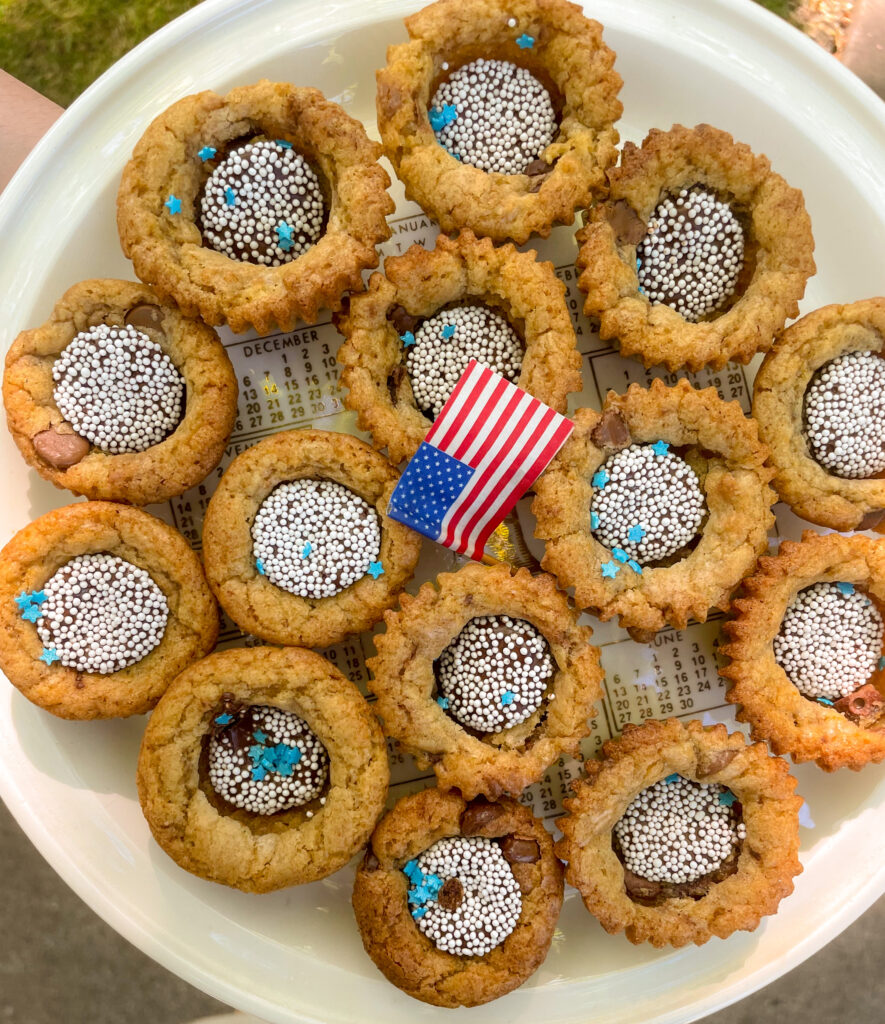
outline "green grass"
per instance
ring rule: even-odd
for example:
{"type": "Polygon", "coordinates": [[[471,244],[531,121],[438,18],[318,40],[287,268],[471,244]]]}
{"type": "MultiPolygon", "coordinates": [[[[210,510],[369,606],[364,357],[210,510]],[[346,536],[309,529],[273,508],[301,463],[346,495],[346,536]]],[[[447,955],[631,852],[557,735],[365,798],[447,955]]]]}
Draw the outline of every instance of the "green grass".
{"type": "Polygon", "coordinates": [[[196,4],[197,0],[0,0],[0,67],[65,107],[107,68],[143,39],[166,23],[196,4]]]}
{"type": "MultiPolygon", "coordinates": [[[[143,39],[166,23],[196,4],[199,0],[0,0],[0,67],[65,107],[108,67],[143,39]]],[[[788,20],[801,0],[756,0],[764,6],[788,20]]]]}

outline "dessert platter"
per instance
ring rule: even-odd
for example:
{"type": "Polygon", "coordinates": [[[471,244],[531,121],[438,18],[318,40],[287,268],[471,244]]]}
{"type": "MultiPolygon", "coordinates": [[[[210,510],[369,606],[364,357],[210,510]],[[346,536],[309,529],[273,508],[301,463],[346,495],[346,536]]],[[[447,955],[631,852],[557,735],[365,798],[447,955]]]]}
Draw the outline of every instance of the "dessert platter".
{"type": "Polygon", "coordinates": [[[439,0],[435,3],[208,0],[124,57],[61,117],[0,198],[5,420],[0,457],[8,484],[0,526],[0,794],[44,858],[100,916],[159,962],[222,1001],[272,1022],[414,1022],[456,1007],[480,1021],[689,1022],[743,997],[812,955],[885,891],[877,828],[885,806],[885,541],[877,531],[885,506],[883,231],[885,114],[876,96],[807,40],[745,0],[439,0]],[[494,425],[505,406],[534,459],[519,488],[495,474],[494,425]],[[493,481],[483,499],[504,521],[485,539],[471,506],[462,538],[454,511],[483,472],[493,481]],[[497,416],[462,412],[477,371],[497,416]]]}

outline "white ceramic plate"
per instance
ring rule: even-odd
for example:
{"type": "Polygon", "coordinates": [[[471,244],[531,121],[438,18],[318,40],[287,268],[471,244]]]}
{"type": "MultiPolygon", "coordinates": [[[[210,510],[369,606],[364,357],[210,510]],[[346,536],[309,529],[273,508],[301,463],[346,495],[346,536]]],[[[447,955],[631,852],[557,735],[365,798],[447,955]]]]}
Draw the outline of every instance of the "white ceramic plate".
{"type": "MultiPolygon", "coordinates": [[[[124,936],[171,970],[218,998],[272,1021],[408,1024],[442,1016],[442,1011],[414,1002],[388,985],[363,953],[349,906],[351,873],[258,899],[188,877],[151,843],[136,800],[133,773],[143,722],[66,723],[40,712],[4,682],[0,691],[0,793],[41,853],[84,900],[124,936]]],[[[153,115],[181,96],[208,87],[221,91],[263,76],[317,86],[372,126],[375,69],[383,63],[386,44],[404,38],[400,17],[418,5],[407,0],[208,0],[130,53],[79,99],[39,145],[0,201],[2,340],[4,350],[19,329],[41,323],[64,288],[90,276],[132,276],[115,239],[114,201],[119,174],[134,144],[153,115]]],[[[819,274],[811,281],[803,309],[866,297],[882,290],[885,223],[885,109],[872,93],[814,45],[746,0],[598,0],[587,12],[602,21],[624,80],[622,137],[639,140],[649,127],[710,121],[768,154],[777,170],[804,190],[814,226],[819,274]]],[[[526,987],[470,1015],[481,1022],[686,1022],[702,1016],[773,980],[832,939],[885,889],[879,839],[885,799],[881,768],[827,777],[807,766],[796,773],[817,821],[805,820],[802,874],[795,895],[755,933],[674,953],[632,947],[621,937],[607,937],[571,894],[548,959],[526,987]]],[[[65,498],[25,468],[5,432],[0,441],[6,498],[0,511],[0,541],[65,498]]]]}

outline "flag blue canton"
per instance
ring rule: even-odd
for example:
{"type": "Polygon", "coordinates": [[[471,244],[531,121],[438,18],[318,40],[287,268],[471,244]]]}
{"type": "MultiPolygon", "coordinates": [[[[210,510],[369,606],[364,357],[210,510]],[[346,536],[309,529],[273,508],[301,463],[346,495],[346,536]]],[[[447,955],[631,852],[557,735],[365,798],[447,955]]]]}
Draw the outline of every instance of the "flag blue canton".
{"type": "Polygon", "coordinates": [[[473,476],[474,469],[427,443],[422,443],[414,457],[410,460],[399,481],[390,502],[389,514],[395,519],[435,540],[440,536],[443,519],[453,503],[473,476]]]}

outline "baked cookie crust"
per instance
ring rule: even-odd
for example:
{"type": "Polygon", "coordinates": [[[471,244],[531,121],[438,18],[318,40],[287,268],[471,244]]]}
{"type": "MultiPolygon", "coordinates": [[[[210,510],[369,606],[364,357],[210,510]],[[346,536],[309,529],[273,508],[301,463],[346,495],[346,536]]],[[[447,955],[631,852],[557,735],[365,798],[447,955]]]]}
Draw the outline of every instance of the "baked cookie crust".
{"type": "Polygon", "coordinates": [[[27,699],[62,719],[102,719],[142,714],[154,707],[178,672],[213,649],[219,627],[218,611],[196,553],[175,529],[138,508],[106,502],[87,502],[56,509],[35,520],[14,536],[0,553],[0,668],[27,699]],[[110,674],[80,672],[57,663],[45,664],[40,658],[44,648],[34,624],[24,620],[14,598],[23,591],[38,591],[55,572],[74,557],[91,553],[109,553],[145,570],[167,598],[168,620],[162,641],[136,664],[110,674]]]}
{"type": "Polygon", "coordinates": [[[571,223],[575,210],[606,189],[605,171],[617,160],[618,135],[613,126],[623,111],[617,96],[622,80],[613,68],[615,55],[602,41],[602,25],[586,18],[578,5],[560,0],[439,0],[404,20],[411,41],[388,48],[387,66],[376,73],[378,123],[386,154],[405,186],[407,197],[416,201],[449,233],[464,228],[499,241],[510,239],[521,245],[533,233],[546,238],[555,222],[571,223]],[[480,57],[499,59],[527,68],[549,88],[559,113],[559,134],[540,156],[553,169],[538,177],[489,173],[459,162],[437,142],[427,112],[445,62],[454,69],[480,57]],[[521,32],[535,40],[530,48],[522,49],[516,41],[521,32]]]}
{"type": "Polygon", "coordinates": [[[296,648],[254,648],[219,651],[187,669],[173,683],[151,717],[142,742],[136,779],[143,811],[156,841],[181,867],[200,877],[248,892],[266,892],[323,878],[343,867],[365,843],[383,810],[389,778],[386,746],[377,722],[356,688],[333,665],[314,652],[296,648]],[[300,715],[324,744],[329,756],[329,783],[324,804],[313,805],[313,816],[308,818],[304,807],[265,816],[242,810],[222,810],[199,766],[203,743],[223,698],[227,694],[246,704],[270,706],[300,715]]]}
{"type": "Polygon", "coordinates": [[[563,588],[573,587],[578,606],[595,611],[604,622],[616,615],[636,640],[646,641],[667,625],[684,628],[690,617],[703,623],[711,609],[728,610],[730,595],[767,545],[767,530],[775,520],[770,508],[777,498],[768,484],[772,474],[765,464],[767,450],[759,440],[755,423],[744,416],[737,402],[724,402],[713,388],[696,390],[684,379],[671,388],[655,378],[648,390],[633,383],[623,396],[609,391],[600,414],[587,408],[576,411],[575,430],[535,486],[536,496],[532,506],[537,522],[535,535],[546,542],[542,566],[555,575],[563,588]],[[699,477],[709,513],[695,548],[673,565],[645,566],[640,574],[626,566],[612,579],[603,576],[602,565],[612,554],[591,534],[592,475],[612,453],[634,442],[654,442],[661,439],[678,448],[688,448],[687,459],[699,477]],[[614,437],[609,427],[613,422],[620,424],[614,437]]]}
{"type": "Polygon", "coordinates": [[[413,755],[420,769],[432,768],[442,789],[458,788],[468,800],[481,794],[493,800],[505,793],[517,794],[540,778],[553,762],[564,754],[576,754],[581,740],[587,735],[603,690],[598,648],[589,643],[593,630],[577,625],[577,615],[550,575],[533,576],[524,568],[511,575],[510,567],[467,564],[455,573],[441,574],[434,583],[425,583],[414,597],[402,594],[399,611],[385,612],[386,632],[375,637],[377,655],[366,662],[373,675],[368,685],[377,698],[376,709],[387,733],[413,755]],[[458,724],[433,698],[436,659],[472,618],[505,614],[532,623],[546,639],[557,668],[550,691],[538,709],[525,721],[482,737],[458,724]]]}
{"type": "MultiPolygon", "coordinates": [[[[860,727],[838,711],[804,697],[775,660],[772,645],[788,607],[800,590],[818,582],[848,582],[865,589],[880,606],[885,600],[885,543],[860,536],[846,537],[805,531],[800,542],[782,541],[777,556],[761,558],[756,573],[744,581],[743,595],[735,601],[736,616],[723,627],[730,640],[720,648],[731,661],[720,673],[733,682],[725,699],[738,706],[737,719],[750,725],[752,738],[767,741],[775,754],[790,755],[795,763],[814,761],[827,772],[846,767],[855,770],[885,760],[885,727],[860,727]]],[[[885,691],[885,674],[877,670],[871,680],[878,690],[885,691]]]]}
{"type": "Polygon", "coordinates": [[[386,516],[389,499],[399,475],[387,459],[361,440],[349,435],[309,429],[280,432],[261,441],[238,456],[229,466],[210,501],[203,525],[203,554],[208,580],[224,610],[242,629],[272,643],[324,647],[340,641],[344,636],[370,629],[395,602],[399,592],[411,577],[422,545],[420,535],[386,516]],[[381,546],[379,556],[384,573],[376,579],[367,575],[329,598],[303,598],[276,586],[259,573],[255,563],[251,526],[262,502],[279,483],[300,479],[322,479],[335,481],[356,493],[375,509],[381,520],[381,546]]]}
{"type": "Polygon", "coordinates": [[[468,230],[451,239],[441,234],[432,251],[413,244],[404,255],[386,259],[383,273],[373,273],[365,293],[351,297],[349,310],[336,318],[336,325],[346,339],[337,356],[344,367],[340,382],[348,390],[344,404],[358,413],[359,427],[370,432],[377,447],[386,447],[394,464],[415,454],[432,423],[417,407],[407,371],[405,351],[400,333],[389,317],[400,308],[410,317],[425,318],[452,304],[476,300],[502,312],[523,338],[524,353],[518,386],[563,414],[569,393],[581,390],[580,359],[571,320],[565,301],[565,285],[557,278],[550,262],[537,262],[535,251],[520,252],[511,245],[494,248],[490,239],[478,239],[468,230]]]}
{"type": "Polygon", "coordinates": [[[231,363],[215,332],[199,321],[184,317],[174,307],[162,304],[156,293],[145,285],[125,281],[103,279],[82,281],[66,291],[43,326],[20,333],[6,355],[3,392],[9,430],[27,463],[51,483],[88,498],[120,501],[141,505],[164,501],[199,483],[220,462],[236,417],[238,388],[231,363]],[[120,325],[129,323],[163,348],[185,381],[185,407],[181,421],[168,437],[142,452],[112,455],[86,443],[86,454],[72,465],[66,465],[66,443],[78,437],[55,403],[52,371],[55,360],[78,333],[101,324],[120,325]]]}
{"type": "Polygon", "coordinates": [[[621,355],[640,358],[647,367],[663,363],[670,371],[685,368],[694,372],[707,365],[720,370],[730,359],[746,364],[756,352],[767,351],[787,319],[797,316],[808,278],[815,272],[811,226],[801,193],[772,171],[769,160],[710,124],[689,128],[677,124],[667,132],[652,128],[640,147],[628,142],[623,147],[620,164],[609,172],[609,196],[590,210],[587,225],[576,235],[581,246],[576,265],[581,272],[578,284],[586,296],[584,313],[599,319],[601,339],[618,339],[621,355]],[[745,265],[738,283],[739,295],[727,309],[697,323],[690,322],[666,304],[652,304],[639,289],[636,246],[652,213],[664,194],[697,184],[705,185],[727,200],[744,223],[746,238],[745,265]]]}
{"type": "Polygon", "coordinates": [[[366,951],[388,980],[413,998],[442,1007],[479,1006],[519,987],[546,958],[561,907],[563,892],[562,867],[554,855],[552,839],[541,822],[534,818],[529,809],[510,799],[468,802],[457,792],[428,789],[401,799],[376,827],[363,863],[357,871],[353,894],[354,911],[366,951]],[[411,915],[407,899],[409,882],[402,870],[405,864],[442,837],[476,835],[491,839],[510,836],[538,844],[538,861],[510,864],[522,893],[522,909],[516,928],[500,945],[484,956],[458,956],[440,951],[418,928],[411,915]]]}
{"type": "Polygon", "coordinates": [[[391,236],[385,219],[395,208],[386,190],[391,180],[377,162],[382,148],[369,140],[362,125],[316,90],[262,80],[256,84],[237,88],[223,96],[207,91],[181,99],[155,118],[137,144],[123,174],[117,200],[117,223],[124,254],[132,260],[137,276],[153,286],[162,299],[174,301],[187,316],[198,316],[211,325],[226,323],[237,333],[253,327],[262,335],[276,328],[289,331],[298,319],[315,322],[319,308],[338,309],[345,291],[362,289],[361,272],[378,264],[375,246],[391,236]],[[295,260],[277,267],[240,262],[203,245],[197,218],[198,200],[210,170],[197,155],[205,145],[224,153],[233,142],[259,135],[287,141],[318,170],[329,215],[324,233],[317,243],[295,260]],[[174,215],[163,207],[170,195],[180,199],[182,209],[174,215]]]}
{"type": "Polygon", "coordinates": [[[742,733],[729,733],[722,723],[706,729],[700,722],[671,719],[627,726],[621,738],[604,743],[602,761],[586,761],[587,778],[573,783],[575,796],[563,802],[568,813],[557,821],[565,837],[556,846],[557,855],[568,862],[565,879],[578,888],[587,908],[610,934],[623,931],[631,943],[650,942],[654,947],[702,945],[712,937],[725,938],[737,930],[754,931],[763,916],[775,913],[781,900],[793,891],[793,877],[800,873],[798,812],[803,800],[795,794],[796,783],[784,761],[770,756],[763,744],[747,745],[742,733]],[[728,787],[740,802],[747,835],[741,842],[735,873],[717,883],[702,898],[674,897],[652,907],[633,901],[626,892],[624,868],[612,846],[612,830],[638,793],[673,773],[702,784],[717,783],[728,787]]]}
{"type": "Polygon", "coordinates": [[[804,400],[806,391],[816,372],[826,363],[849,352],[874,352],[882,354],[885,349],[885,298],[878,297],[845,305],[829,305],[807,315],[793,324],[782,333],[760,367],[754,383],[753,415],[759,426],[760,435],[771,451],[770,462],[774,469],[773,484],[781,499],[788,503],[796,514],[819,525],[840,531],[872,528],[881,520],[885,509],[885,478],[849,479],[833,475],[812,457],[804,431],[804,400]]]}

